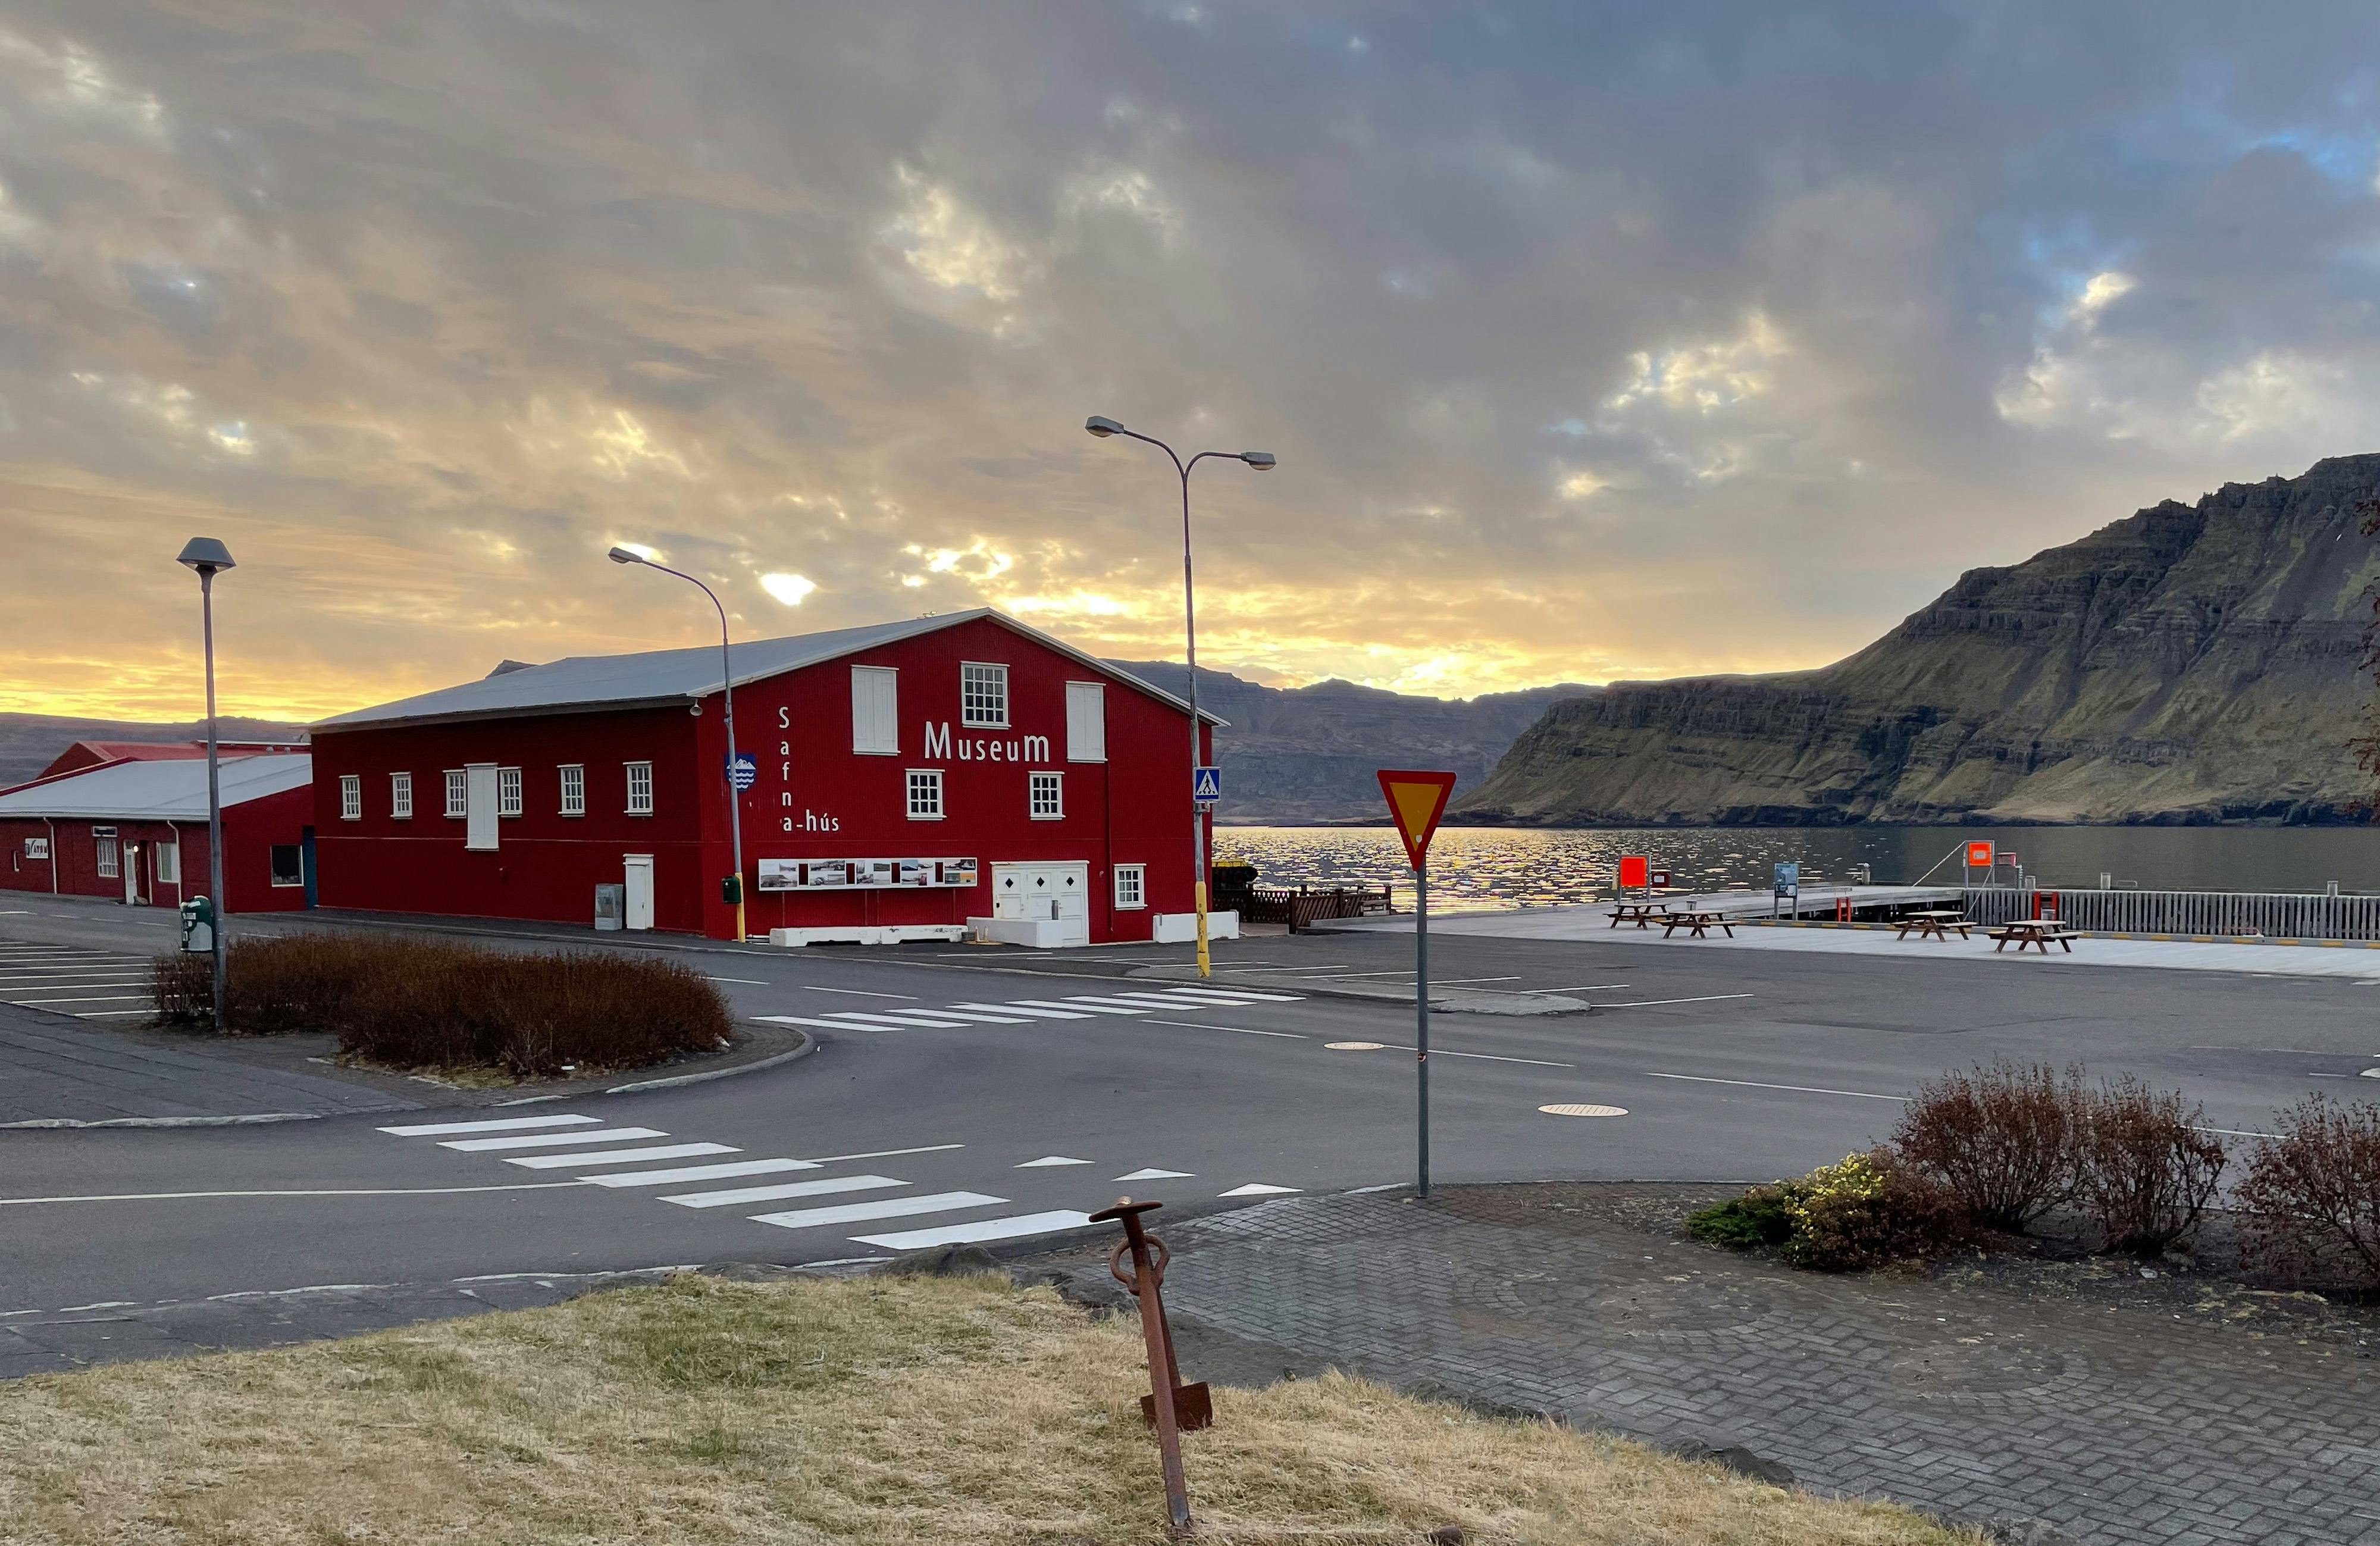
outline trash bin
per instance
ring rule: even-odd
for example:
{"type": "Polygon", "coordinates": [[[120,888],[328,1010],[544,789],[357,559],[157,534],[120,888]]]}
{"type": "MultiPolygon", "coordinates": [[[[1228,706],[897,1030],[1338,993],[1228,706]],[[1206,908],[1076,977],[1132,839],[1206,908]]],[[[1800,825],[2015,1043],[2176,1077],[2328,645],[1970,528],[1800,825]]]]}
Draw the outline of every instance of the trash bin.
{"type": "Polygon", "coordinates": [[[594,928],[599,931],[615,931],[623,929],[625,889],[625,883],[608,883],[595,886],[594,928]]]}
{"type": "Polygon", "coordinates": [[[178,908],[182,951],[192,953],[211,954],[213,950],[216,918],[214,907],[210,898],[200,895],[186,899],[178,908]]]}

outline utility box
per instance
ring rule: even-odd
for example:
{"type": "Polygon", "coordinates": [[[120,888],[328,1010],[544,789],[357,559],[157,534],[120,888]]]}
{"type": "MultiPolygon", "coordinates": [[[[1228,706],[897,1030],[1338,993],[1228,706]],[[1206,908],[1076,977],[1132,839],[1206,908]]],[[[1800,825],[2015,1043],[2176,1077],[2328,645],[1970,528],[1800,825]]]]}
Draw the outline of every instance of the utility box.
{"type": "Polygon", "coordinates": [[[210,897],[200,895],[185,900],[178,908],[181,949],[188,953],[212,954],[217,923],[214,907],[210,897]]]}
{"type": "Polygon", "coordinates": [[[596,884],[593,926],[597,931],[615,931],[623,929],[625,899],[625,885],[617,882],[596,884]]]}

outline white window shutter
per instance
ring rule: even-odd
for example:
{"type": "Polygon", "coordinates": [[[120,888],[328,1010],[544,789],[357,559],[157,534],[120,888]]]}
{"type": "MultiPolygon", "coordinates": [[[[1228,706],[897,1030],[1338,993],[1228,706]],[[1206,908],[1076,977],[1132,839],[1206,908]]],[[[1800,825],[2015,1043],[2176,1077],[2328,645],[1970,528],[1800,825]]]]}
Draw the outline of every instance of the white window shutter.
{"type": "Polygon", "coordinates": [[[853,752],[864,754],[895,754],[899,753],[897,669],[855,665],[852,670],[853,752]]]}
{"type": "Polygon", "coordinates": [[[1104,684],[1069,681],[1066,686],[1067,761],[1076,762],[1097,762],[1105,761],[1104,684]]]}
{"type": "Polygon", "coordinates": [[[497,800],[498,769],[492,764],[474,764],[467,767],[465,790],[466,847],[470,850],[493,850],[498,846],[497,827],[497,800]]]}

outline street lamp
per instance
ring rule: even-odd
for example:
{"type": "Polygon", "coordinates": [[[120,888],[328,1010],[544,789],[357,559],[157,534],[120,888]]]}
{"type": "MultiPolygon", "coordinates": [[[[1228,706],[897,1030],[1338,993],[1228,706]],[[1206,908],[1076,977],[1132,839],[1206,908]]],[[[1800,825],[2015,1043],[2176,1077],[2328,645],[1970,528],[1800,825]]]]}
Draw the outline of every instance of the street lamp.
{"type": "Polygon", "coordinates": [[[743,860],[740,830],[741,789],[736,786],[734,776],[740,766],[735,735],[728,625],[722,605],[711,589],[695,577],[660,564],[625,547],[614,546],[609,550],[610,560],[622,565],[641,565],[694,583],[712,602],[722,626],[722,688],[727,749],[727,774],[730,791],[731,832],[735,871],[726,887],[725,898],[735,909],[735,939],[740,944],[746,938],[743,860]]]}
{"type": "Polygon", "coordinates": [[[205,670],[209,846],[209,881],[215,917],[212,925],[212,1022],[218,1035],[225,1031],[226,944],[225,932],[225,905],[211,592],[213,576],[237,566],[225,544],[213,538],[192,538],[181,552],[176,561],[195,571],[200,578],[205,670]]]}
{"type": "Polygon", "coordinates": [[[1270,452],[1200,452],[1184,461],[1165,442],[1131,431],[1113,419],[1092,415],[1084,425],[1088,433],[1102,439],[1120,434],[1163,449],[1178,470],[1182,492],[1186,652],[1189,671],[1190,754],[1192,782],[1194,897],[1196,919],[1196,959],[1200,978],[1210,978],[1204,815],[1195,797],[1196,772],[1201,763],[1201,727],[1198,714],[1189,491],[1190,469],[1208,457],[1239,460],[1256,470],[1272,470],[1277,459],[1270,452]]]}

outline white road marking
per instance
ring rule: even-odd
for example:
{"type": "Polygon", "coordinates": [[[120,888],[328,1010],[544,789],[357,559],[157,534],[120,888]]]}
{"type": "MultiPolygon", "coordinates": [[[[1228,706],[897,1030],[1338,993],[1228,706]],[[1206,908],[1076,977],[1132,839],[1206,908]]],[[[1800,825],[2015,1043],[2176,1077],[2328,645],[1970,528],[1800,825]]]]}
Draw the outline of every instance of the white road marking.
{"type": "Polygon", "coordinates": [[[1460,985],[1466,985],[1477,983],[1521,980],[1521,974],[1509,975],[1463,980],[1433,980],[1433,986],[1460,985]]]}
{"type": "Polygon", "coordinates": [[[1095,1162],[1061,1155],[1048,1155],[1038,1159],[1020,1163],[1011,1168],[1045,1168],[1089,1164],[1095,1162]]]}
{"type": "Polygon", "coordinates": [[[1330,1041],[1325,1044],[1326,1050],[1360,1051],[1383,1050],[1385,1044],[1375,1041],[1330,1041]]]}
{"type": "Polygon", "coordinates": [[[1071,1000],[1064,1004],[1034,1000],[1011,1001],[1016,1007],[1053,1011],[1086,1017],[1096,1015],[1143,1014],[1150,1012],[1146,1005],[1114,1005],[1081,1004],[1071,1000]]]}
{"type": "Polygon", "coordinates": [[[124,995],[101,995],[55,999],[15,999],[7,1001],[22,1006],[42,1007],[78,1004],[129,1002],[148,998],[148,994],[128,994],[124,995]]]}
{"type": "Polygon", "coordinates": [[[348,1197],[455,1195],[570,1187],[586,1185],[582,1180],[418,1188],[368,1188],[264,1189],[0,1198],[0,1206],[54,1203],[77,1203],[218,1199],[348,1197]]]}
{"type": "Polygon", "coordinates": [[[953,1191],[862,1203],[789,1211],[751,1216],[754,1221],[791,1230],[1002,1204],[1007,1199],[969,1191],[953,1191]]]}
{"type": "Polygon", "coordinates": [[[1195,1178],[1195,1173],[1185,1173],[1153,1167],[1147,1167],[1111,1179],[1120,1182],[1127,1182],[1171,1178],[1195,1178]]]}
{"type": "Polygon", "coordinates": [[[811,1163],[821,1165],[830,1163],[875,1158],[896,1157],[913,1154],[953,1150],[966,1147],[959,1142],[918,1147],[819,1157],[811,1163]]]}
{"type": "Polygon", "coordinates": [[[938,1228],[852,1237],[858,1242],[895,1250],[910,1250],[939,1246],[1016,1238],[1086,1227],[1091,1223],[1088,1214],[1062,1210],[938,1228]]]}
{"type": "Polygon", "coordinates": [[[1104,995],[1068,995],[1067,1004],[1080,1006],[1097,1013],[1139,1015],[1152,1012],[1156,1005],[1131,1002],[1104,995]]]}
{"type": "Polygon", "coordinates": [[[937,1006],[929,1010],[920,1010],[913,1013],[923,1015],[929,1015],[949,1020],[975,1023],[996,1024],[1032,1024],[1032,1016],[1020,1014],[997,1014],[937,1006]]]}
{"type": "Polygon", "coordinates": [[[441,1141],[440,1146],[461,1151],[471,1152],[564,1146],[585,1142],[610,1142],[669,1137],[666,1132],[644,1127],[620,1127],[548,1135],[488,1138],[441,1141]]]}
{"type": "Polygon", "coordinates": [[[1250,1183],[1218,1195],[1222,1198],[1267,1195],[1292,1194],[1299,1192],[1300,1188],[1260,1183],[1250,1183]]]}
{"type": "Polygon", "coordinates": [[[1747,1088],[1756,1088],[1796,1092],[1815,1093],[1897,1102],[1906,1103],[1910,1098],[1897,1095],[1887,1095],[1815,1087],[1803,1087],[1654,1072],[1648,1072],[1645,1077],[1675,1080],[1709,1083],[1747,1088]]]}
{"type": "Polygon", "coordinates": [[[1148,1024],[1180,1028],[1214,1029],[1256,1036],[1281,1039],[1309,1039],[1301,1034],[1190,1022],[1183,1022],[1153,1018],[1148,1024]]]}
{"type": "Polygon", "coordinates": [[[1599,984],[1518,991],[1524,993],[1548,994],[1596,991],[1609,991],[1628,988],[1631,984],[1620,983],[1616,984],[1599,984]]]}
{"type": "Polygon", "coordinates": [[[1565,1117],[1601,1118],[1623,1116],[1629,1114],[1625,1108],[1605,1104],[1585,1103],[1556,1103],[1541,1105],[1536,1109],[1543,1114],[1565,1117]]]}
{"type": "Polygon", "coordinates": [[[1391,975],[1414,975],[1416,968],[1396,968],[1341,973],[1327,979],[1315,978],[1309,980],[1343,980],[1391,975]]]}
{"type": "Polygon", "coordinates": [[[883,1028],[844,1021],[791,1016],[763,1015],[748,1017],[761,1022],[873,1033],[880,1033],[883,1028]]]}
{"type": "Polygon", "coordinates": [[[812,984],[802,985],[808,991],[821,992],[856,996],[866,996],[913,1001],[917,1000],[920,995],[855,990],[829,987],[812,984]]]}
{"type": "Polygon", "coordinates": [[[83,1011],[76,1012],[73,1017],[123,1017],[150,1015],[152,1011],[145,1009],[132,1010],[97,1011],[83,1011]]]}
{"type": "Polygon", "coordinates": [[[908,1186],[906,1181],[873,1175],[862,1175],[738,1188],[663,1196],[660,1200],[684,1207],[703,1209],[908,1186]]]}
{"type": "Polygon", "coordinates": [[[1198,987],[1184,987],[1170,991],[1177,997],[1212,1001],[1220,999],[1249,1000],[1286,1003],[1302,1002],[1305,995],[1293,995],[1241,988],[1220,990],[1198,987]]]}
{"type": "Polygon", "coordinates": [[[1684,1004],[1748,998],[1756,995],[1750,993],[1731,993],[1653,1001],[1637,1001],[1627,1003],[1593,1004],[1595,1008],[1633,1007],[1684,1004]]]}
{"type": "Polygon", "coordinates": [[[747,980],[718,976],[707,976],[707,980],[741,985],[771,985],[763,980],[747,980]]]}
{"type": "Polygon", "coordinates": [[[712,1142],[684,1143],[578,1154],[543,1154],[510,1158],[505,1163],[530,1169],[565,1169],[579,1166],[631,1163],[646,1163],[742,1151],[737,1147],[712,1142]]]}
{"type": "Polygon", "coordinates": [[[967,1022],[964,1020],[934,1017],[931,1011],[919,1010],[895,1013],[873,1012],[829,1012],[828,1017],[833,1020],[857,1022],[863,1026],[873,1024],[903,1028],[946,1029],[965,1029],[967,1022]]]}
{"type": "Polygon", "coordinates": [[[953,1005],[958,1009],[988,1011],[1001,1013],[1021,1014],[1034,1019],[1082,1019],[1094,1017],[1086,1012],[1063,1008],[1038,1001],[1016,1001],[1010,1003],[989,1004],[969,1002],[953,1005]]]}
{"type": "Polygon", "coordinates": [[[594,1175],[584,1178],[595,1185],[613,1188],[697,1182],[820,1168],[817,1162],[782,1158],[772,1158],[594,1175]]]}
{"type": "Polygon", "coordinates": [[[382,1133],[399,1137],[435,1137],[518,1129],[552,1128],[560,1126],[598,1125],[599,1118],[573,1114],[531,1117],[380,1127],[382,1133]]]}

